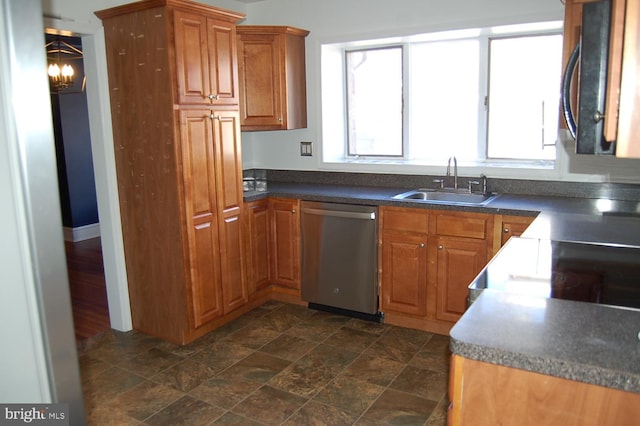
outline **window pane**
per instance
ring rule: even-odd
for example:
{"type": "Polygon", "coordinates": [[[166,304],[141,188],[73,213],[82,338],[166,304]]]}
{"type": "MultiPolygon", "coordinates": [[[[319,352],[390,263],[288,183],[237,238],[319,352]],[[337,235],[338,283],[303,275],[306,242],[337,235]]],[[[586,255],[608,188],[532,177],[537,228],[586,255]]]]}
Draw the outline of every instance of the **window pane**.
{"type": "Polygon", "coordinates": [[[491,40],[490,63],[488,141],[488,157],[493,158],[528,159],[555,159],[556,154],[554,146],[542,146],[554,144],[557,136],[561,69],[562,35],[551,35],[497,39],[491,40]]]}
{"type": "Polygon", "coordinates": [[[410,112],[412,157],[434,160],[445,160],[453,154],[459,159],[475,160],[478,155],[479,64],[479,40],[458,40],[450,41],[423,43],[412,46],[411,65],[411,105],[410,112]]]}
{"type": "Polygon", "coordinates": [[[347,66],[347,90],[349,137],[348,154],[362,156],[403,156],[402,129],[402,47],[381,49],[354,51],[349,51],[346,56],[347,66]]]}

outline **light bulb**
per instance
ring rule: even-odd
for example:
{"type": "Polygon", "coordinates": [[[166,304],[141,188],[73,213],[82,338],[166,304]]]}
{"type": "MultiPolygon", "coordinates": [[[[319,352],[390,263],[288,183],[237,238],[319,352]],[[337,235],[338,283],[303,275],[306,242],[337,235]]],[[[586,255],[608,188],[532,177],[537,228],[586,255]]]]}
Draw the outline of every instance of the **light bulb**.
{"type": "Polygon", "coordinates": [[[65,77],[72,77],[74,73],[74,71],[72,67],[70,65],[66,64],[62,66],[62,76],[65,77]]]}
{"type": "Polygon", "coordinates": [[[50,64],[48,67],[48,75],[51,77],[56,77],[60,76],[60,69],[58,65],[56,64],[50,64]]]}

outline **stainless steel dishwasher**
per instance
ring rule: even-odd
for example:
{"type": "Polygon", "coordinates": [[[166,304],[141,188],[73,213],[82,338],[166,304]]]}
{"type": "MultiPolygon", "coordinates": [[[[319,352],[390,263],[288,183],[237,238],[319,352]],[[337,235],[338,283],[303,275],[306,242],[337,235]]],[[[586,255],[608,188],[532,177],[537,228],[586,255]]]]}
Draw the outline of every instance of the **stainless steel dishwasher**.
{"type": "Polygon", "coordinates": [[[302,299],[308,302],[310,308],[333,311],[378,321],[382,320],[378,307],[377,228],[377,210],[375,206],[368,206],[306,201],[301,202],[302,275],[302,299]]]}

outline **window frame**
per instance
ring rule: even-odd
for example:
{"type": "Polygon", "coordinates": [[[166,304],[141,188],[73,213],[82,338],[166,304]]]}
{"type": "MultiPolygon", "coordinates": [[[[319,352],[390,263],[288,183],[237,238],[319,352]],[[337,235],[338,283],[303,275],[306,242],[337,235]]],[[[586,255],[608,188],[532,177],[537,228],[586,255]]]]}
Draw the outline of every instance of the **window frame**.
{"type": "MultiPolygon", "coordinates": [[[[562,35],[562,21],[544,21],[531,24],[519,24],[496,27],[436,32],[382,39],[362,40],[342,43],[338,42],[322,44],[322,55],[324,60],[325,48],[329,51],[339,50],[341,58],[342,92],[342,130],[343,138],[341,142],[342,158],[336,157],[336,150],[332,149],[328,155],[323,152],[323,163],[359,163],[409,165],[423,166],[438,165],[440,161],[432,161],[428,159],[417,159],[412,157],[410,134],[411,115],[408,109],[411,102],[411,80],[410,69],[412,44],[427,41],[440,41],[464,39],[478,39],[480,46],[480,71],[478,77],[479,99],[486,100],[489,94],[490,39],[546,35],[562,35]],[[402,46],[403,76],[403,101],[402,105],[403,115],[403,156],[350,155],[349,151],[346,56],[346,51],[371,50],[402,46]]],[[[558,149],[554,160],[487,158],[489,141],[488,136],[489,113],[486,104],[483,109],[479,104],[478,111],[477,147],[479,158],[466,165],[470,167],[497,167],[503,169],[510,167],[536,169],[555,169],[559,158],[558,149]]],[[[328,133],[325,122],[325,102],[328,97],[323,91],[321,95],[322,125],[323,135],[328,133]]],[[[325,69],[323,64],[321,76],[324,85],[324,75],[325,69]]],[[[556,147],[560,146],[558,142],[562,136],[558,135],[556,147]]],[[[334,97],[331,104],[336,106],[334,97]]]]}

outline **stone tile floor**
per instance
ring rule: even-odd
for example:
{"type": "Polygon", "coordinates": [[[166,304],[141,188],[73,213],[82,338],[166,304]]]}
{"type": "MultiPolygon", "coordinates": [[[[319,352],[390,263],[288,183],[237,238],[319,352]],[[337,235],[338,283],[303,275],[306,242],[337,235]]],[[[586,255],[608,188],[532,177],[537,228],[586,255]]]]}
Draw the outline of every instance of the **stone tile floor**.
{"type": "Polygon", "coordinates": [[[311,310],[304,307],[278,302],[269,302],[187,346],[179,346],[136,332],[123,333],[111,331],[84,344],[78,352],[88,419],[92,425],[423,425],[445,425],[446,421],[449,352],[448,337],[311,310]]]}

